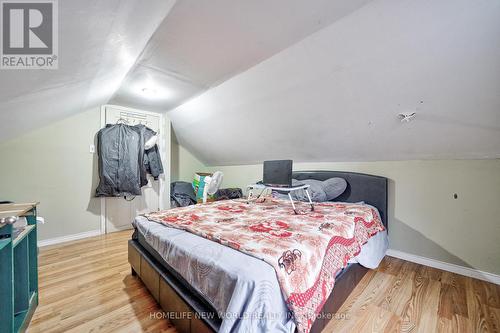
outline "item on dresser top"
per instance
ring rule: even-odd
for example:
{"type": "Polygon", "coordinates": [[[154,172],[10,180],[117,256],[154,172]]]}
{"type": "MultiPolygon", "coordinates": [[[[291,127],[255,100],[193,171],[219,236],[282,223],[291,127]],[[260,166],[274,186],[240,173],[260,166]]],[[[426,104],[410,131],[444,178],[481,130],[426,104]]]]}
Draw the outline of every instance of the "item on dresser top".
{"type": "Polygon", "coordinates": [[[12,236],[10,236],[14,239],[18,237],[20,233],[21,234],[24,231],[26,227],[25,226],[22,226],[18,227],[13,227],[12,232],[12,236]]]}
{"type": "Polygon", "coordinates": [[[9,217],[4,217],[0,218],[0,224],[13,224],[17,221],[18,217],[16,216],[7,216],[9,217]]]}
{"type": "Polygon", "coordinates": [[[14,228],[23,228],[28,225],[28,223],[26,217],[19,217],[15,223],[13,225],[14,228]]]}
{"type": "Polygon", "coordinates": [[[114,197],[132,195],[141,195],[141,187],[148,183],[147,176],[148,171],[156,179],[163,171],[160,156],[156,145],[147,151],[145,148],[145,142],[157,133],[143,125],[130,126],[125,124],[109,124],[98,132],[97,137],[98,142],[99,172],[100,181],[96,191],[96,196],[114,197]]]}

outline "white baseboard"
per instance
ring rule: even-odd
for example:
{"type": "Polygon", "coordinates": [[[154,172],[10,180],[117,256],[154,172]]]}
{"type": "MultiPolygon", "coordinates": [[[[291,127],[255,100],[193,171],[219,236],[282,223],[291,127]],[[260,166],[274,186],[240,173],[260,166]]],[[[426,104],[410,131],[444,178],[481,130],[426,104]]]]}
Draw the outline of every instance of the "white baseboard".
{"type": "Polygon", "coordinates": [[[398,250],[388,249],[386,254],[389,256],[401,259],[423,265],[435,268],[470,277],[490,282],[495,284],[500,285],[500,276],[492,273],[486,272],[471,268],[449,263],[444,262],[437,260],[403,252],[398,250]]]}
{"type": "Polygon", "coordinates": [[[107,233],[111,233],[116,232],[127,230],[131,230],[133,229],[133,225],[131,224],[126,224],[128,225],[123,225],[118,227],[114,226],[113,226],[112,230],[107,230],[107,233]]]}
{"type": "Polygon", "coordinates": [[[94,230],[90,231],[80,233],[64,236],[38,241],[37,243],[39,247],[50,246],[48,245],[53,245],[65,242],[73,241],[89,237],[92,237],[101,235],[101,230],[94,230]]]}

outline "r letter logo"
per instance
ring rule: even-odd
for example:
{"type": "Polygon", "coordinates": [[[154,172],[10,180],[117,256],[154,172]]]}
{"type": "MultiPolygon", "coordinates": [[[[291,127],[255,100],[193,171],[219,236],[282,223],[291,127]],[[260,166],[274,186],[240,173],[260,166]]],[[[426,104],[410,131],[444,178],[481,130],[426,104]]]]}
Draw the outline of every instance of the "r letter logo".
{"type": "Polygon", "coordinates": [[[58,63],[58,58],[57,54],[58,50],[57,0],[32,1],[32,2],[17,0],[0,0],[1,23],[1,59],[0,68],[5,69],[57,69],[58,63]]]}

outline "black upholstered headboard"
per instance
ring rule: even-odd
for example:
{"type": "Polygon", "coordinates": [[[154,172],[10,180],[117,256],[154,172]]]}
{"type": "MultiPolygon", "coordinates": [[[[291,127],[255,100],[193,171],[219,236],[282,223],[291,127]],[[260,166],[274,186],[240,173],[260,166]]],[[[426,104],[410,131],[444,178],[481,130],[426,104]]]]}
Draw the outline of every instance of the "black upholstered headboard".
{"type": "Polygon", "coordinates": [[[359,173],[335,171],[294,171],[292,177],[298,180],[313,179],[322,181],[330,178],[337,177],[344,178],[347,182],[347,189],[343,194],[335,199],[335,201],[348,202],[357,202],[362,201],[377,208],[381,216],[382,221],[385,227],[388,229],[388,217],[387,219],[388,208],[387,204],[388,200],[387,194],[388,184],[387,178],[383,177],[359,173]]]}

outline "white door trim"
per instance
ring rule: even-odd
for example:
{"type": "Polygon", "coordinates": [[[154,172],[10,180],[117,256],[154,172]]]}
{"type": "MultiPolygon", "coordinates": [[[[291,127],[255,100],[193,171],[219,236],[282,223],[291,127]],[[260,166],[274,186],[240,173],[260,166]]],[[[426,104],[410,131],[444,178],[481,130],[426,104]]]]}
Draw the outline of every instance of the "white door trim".
{"type": "MultiPolygon", "coordinates": [[[[168,133],[170,139],[170,130],[166,130],[166,117],[161,113],[148,111],[115,105],[109,104],[101,105],[100,114],[101,129],[106,126],[106,108],[112,108],[128,112],[137,113],[148,115],[159,116],[160,129],[159,130],[161,144],[160,145],[160,155],[162,158],[162,162],[164,166],[164,174],[168,174],[168,180],[170,176],[169,168],[170,168],[169,158],[165,155],[166,151],[166,146],[169,142],[166,136],[168,133]]],[[[101,209],[100,220],[100,234],[107,234],[106,215],[106,202],[105,197],[101,197],[100,202],[101,209]]],[[[164,200],[165,178],[161,177],[159,179],[159,208],[164,209],[169,207],[164,207],[163,200],[164,200]]]]}
{"type": "MultiPolygon", "coordinates": [[[[100,220],[100,231],[101,235],[105,234],[107,233],[106,222],[106,202],[105,197],[101,197],[100,200],[101,211],[100,220]]],[[[106,105],[102,105],[100,111],[100,123],[101,121],[100,127],[101,129],[105,127],[105,115],[106,105]]],[[[98,142],[96,142],[96,147],[97,147],[98,142]]],[[[96,148],[96,154],[97,154],[97,149],[99,148],[96,148]]]]}

